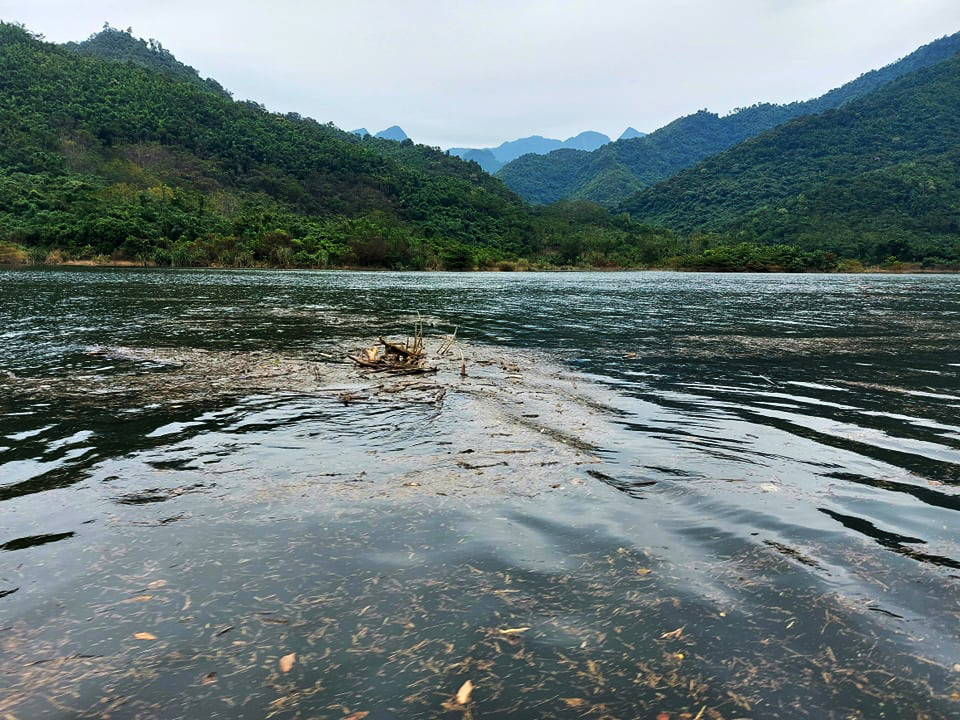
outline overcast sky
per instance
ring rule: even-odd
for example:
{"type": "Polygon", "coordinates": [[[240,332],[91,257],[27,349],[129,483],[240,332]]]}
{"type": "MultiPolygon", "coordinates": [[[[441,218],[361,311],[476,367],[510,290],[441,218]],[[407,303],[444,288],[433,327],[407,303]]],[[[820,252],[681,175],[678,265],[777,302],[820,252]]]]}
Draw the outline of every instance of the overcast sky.
{"type": "Polygon", "coordinates": [[[276,111],[296,111],[347,130],[363,126],[374,132],[398,123],[417,141],[440,146],[488,146],[534,133],[563,139],[589,128],[617,137],[628,125],[649,132],[679,116],[704,108],[721,113],[759,101],[785,102],[810,98],[899,58],[933,39],[960,31],[960,0],[385,0],[0,0],[0,20],[17,21],[55,41],[82,40],[107,22],[118,28],[132,26],[135,37],[154,38],[205,77],[214,77],[239,99],[252,99],[276,111]]]}

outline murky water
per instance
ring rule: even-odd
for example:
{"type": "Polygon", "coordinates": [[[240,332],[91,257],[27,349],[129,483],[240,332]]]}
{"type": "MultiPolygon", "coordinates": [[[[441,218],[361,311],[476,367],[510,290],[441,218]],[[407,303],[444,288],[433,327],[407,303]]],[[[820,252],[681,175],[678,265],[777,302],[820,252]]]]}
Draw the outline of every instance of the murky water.
{"type": "Polygon", "coordinates": [[[732,276],[663,274],[463,275],[101,270],[8,270],[0,279],[0,718],[500,718],[947,718],[960,716],[960,281],[956,276],[732,276]],[[464,345],[510,361],[470,365],[469,378],[438,376],[446,394],[427,401],[367,397],[372,382],[339,361],[342,348],[381,335],[408,335],[419,311],[432,339],[456,331],[464,345]],[[206,373],[236,361],[199,393],[174,354],[207,359],[206,373]],[[289,360],[329,362],[331,376],[286,374],[289,360]],[[252,383],[249,359],[274,370],[270,386],[252,383]]]}

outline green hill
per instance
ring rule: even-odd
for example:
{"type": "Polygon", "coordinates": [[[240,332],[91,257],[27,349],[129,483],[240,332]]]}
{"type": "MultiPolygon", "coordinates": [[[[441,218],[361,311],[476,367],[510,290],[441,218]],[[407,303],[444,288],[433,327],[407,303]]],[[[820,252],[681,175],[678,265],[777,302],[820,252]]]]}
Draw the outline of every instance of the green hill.
{"type": "Polygon", "coordinates": [[[163,48],[162,44],[154,39],[146,40],[133,38],[131,29],[123,30],[117,29],[105,24],[101,32],[92,35],[86,40],[79,43],[67,43],[63,46],[78,54],[132,64],[164,73],[172,79],[196,83],[215,91],[230,96],[219,83],[209,78],[204,80],[195,69],[178,61],[169,50],[163,48]]]}
{"type": "Polygon", "coordinates": [[[358,136],[295,114],[277,115],[250,101],[233,102],[216,82],[205,80],[156,44],[134,39],[129,33],[110,29],[81,44],[64,47],[42,42],[17,25],[0,24],[0,240],[34,248],[37,256],[54,249],[78,258],[106,255],[180,264],[348,264],[395,267],[468,267],[478,262],[542,253],[570,234],[607,233],[605,227],[576,227],[561,232],[479,167],[425,146],[358,136]]]}
{"type": "Polygon", "coordinates": [[[960,99],[960,56],[933,66],[916,70],[884,88],[834,110],[793,121],[719,154],[655,187],[646,189],[622,205],[621,209],[654,224],[667,226],[685,233],[716,232],[731,240],[763,244],[785,243],[808,249],[819,249],[878,263],[892,256],[901,260],[934,262],[938,259],[960,260],[960,99]]]}
{"type": "Polygon", "coordinates": [[[565,198],[588,199],[612,208],[641,189],[662,181],[708,157],[794,118],[837,108],[877,90],[904,75],[953,57],[960,48],[960,32],[926,45],[903,59],[879,70],[872,71],[816,99],[784,105],[760,104],[738,110],[724,117],[703,110],[692,115],[681,118],[642,138],[616,141],[591,152],[557,151],[544,156],[524,156],[504,166],[497,174],[508,186],[530,202],[547,204],[565,198]]]}

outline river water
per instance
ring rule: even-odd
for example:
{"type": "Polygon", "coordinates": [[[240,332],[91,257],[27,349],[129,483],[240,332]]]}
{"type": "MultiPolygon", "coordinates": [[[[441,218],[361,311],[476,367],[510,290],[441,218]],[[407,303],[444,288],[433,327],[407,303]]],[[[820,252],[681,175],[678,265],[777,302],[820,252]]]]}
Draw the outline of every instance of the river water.
{"type": "Polygon", "coordinates": [[[960,278],[953,276],[702,275],[661,273],[437,274],[78,269],[0,271],[0,718],[659,718],[960,718],[960,278]],[[445,372],[413,399],[341,363],[344,351],[382,335],[407,336],[420,314],[429,344],[455,332],[469,375],[445,372]]]}

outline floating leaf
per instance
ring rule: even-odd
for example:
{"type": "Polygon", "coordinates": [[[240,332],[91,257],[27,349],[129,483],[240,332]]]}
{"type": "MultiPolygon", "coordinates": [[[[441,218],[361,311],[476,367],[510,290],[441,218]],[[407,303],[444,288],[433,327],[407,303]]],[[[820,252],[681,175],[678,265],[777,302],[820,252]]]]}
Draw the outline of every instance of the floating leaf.
{"type": "Polygon", "coordinates": [[[528,631],[531,627],[519,627],[515,628],[500,629],[499,633],[503,635],[515,634],[522,633],[528,631]]]}
{"type": "Polygon", "coordinates": [[[680,638],[683,632],[684,628],[683,626],[672,631],[664,633],[659,637],[662,639],[675,639],[680,638]]]}
{"type": "Polygon", "coordinates": [[[147,585],[147,589],[158,589],[163,587],[168,583],[164,580],[157,580],[151,582],[147,585]]]}
{"type": "Polygon", "coordinates": [[[131,598],[124,602],[130,603],[145,602],[151,600],[153,596],[148,594],[146,595],[142,595],[131,598]]]}
{"type": "Polygon", "coordinates": [[[459,689],[456,695],[456,702],[460,705],[466,705],[469,701],[474,688],[473,683],[468,679],[459,689]]]}
{"type": "Polygon", "coordinates": [[[345,717],[341,720],[362,720],[371,714],[369,711],[357,711],[345,717]]]}
{"type": "Polygon", "coordinates": [[[589,704],[587,700],[583,698],[562,698],[563,702],[569,707],[584,707],[589,704]]]}
{"type": "Polygon", "coordinates": [[[211,672],[204,676],[202,682],[204,685],[208,685],[216,683],[218,679],[218,676],[216,672],[211,672]]]}
{"type": "Polygon", "coordinates": [[[291,653],[284,656],[279,660],[279,667],[282,673],[286,673],[290,671],[294,665],[296,660],[296,653],[291,653]]]}
{"type": "Polygon", "coordinates": [[[636,573],[640,575],[647,575],[651,573],[652,571],[648,568],[641,567],[636,570],[636,573]]]}
{"type": "Polygon", "coordinates": [[[154,635],[148,632],[138,632],[133,635],[134,638],[140,640],[145,640],[152,641],[158,639],[154,635]]]}

